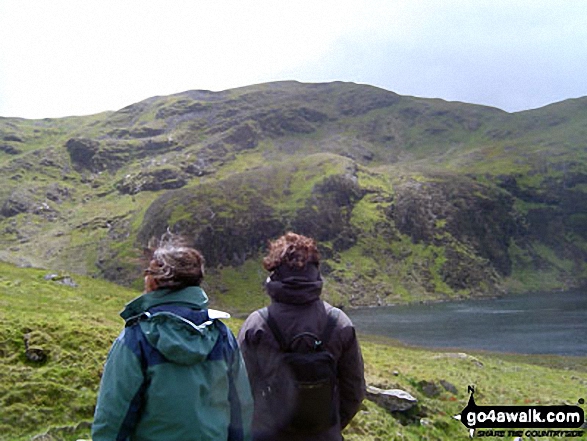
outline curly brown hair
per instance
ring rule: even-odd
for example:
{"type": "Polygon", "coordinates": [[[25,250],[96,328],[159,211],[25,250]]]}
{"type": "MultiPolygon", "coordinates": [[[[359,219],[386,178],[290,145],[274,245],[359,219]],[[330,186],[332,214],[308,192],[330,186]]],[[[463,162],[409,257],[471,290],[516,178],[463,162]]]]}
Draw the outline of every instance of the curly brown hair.
{"type": "Polygon", "coordinates": [[[151,276],[158,288],[177,288],[189,286],[199,286],[204,276],[204,258],[200,252],[194,248],[187,246],[187,241],[182,237],[167,233],[161,240],[158,246],[153,252],[148,267],[145,271],[145,275],[151,276]]]}
{"type": "Polygon", "coordinates": [[[288,232],[274,241],[269,243],[269,251],[267,255],[263,260],[263,266],[266,270],[271,271],[284,264],[293,269],[301,269],[308,263],[319,265],[320,256],[314,239],[298,234],[292,232],[288,232]]]}

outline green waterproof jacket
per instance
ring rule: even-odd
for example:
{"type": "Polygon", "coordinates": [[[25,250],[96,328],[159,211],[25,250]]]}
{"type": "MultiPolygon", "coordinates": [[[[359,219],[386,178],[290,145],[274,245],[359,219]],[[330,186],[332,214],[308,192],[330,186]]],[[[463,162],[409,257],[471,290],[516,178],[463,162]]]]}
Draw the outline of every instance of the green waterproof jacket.
{"type": "Polygon", "coordinates": [[[92,428],[92,441],[132,440],[137,441],[190,441],[249,440],[253,405],[248,379],[240,351],[233,335],[223,323],[214,317],[218,315],[207,309],[208,299],[203,290],[197,286],[174,291],[163,289],[144,294],[129,303],[121,314],[126,321],[126,327],[113,344],[104,368],[92,428]]]}

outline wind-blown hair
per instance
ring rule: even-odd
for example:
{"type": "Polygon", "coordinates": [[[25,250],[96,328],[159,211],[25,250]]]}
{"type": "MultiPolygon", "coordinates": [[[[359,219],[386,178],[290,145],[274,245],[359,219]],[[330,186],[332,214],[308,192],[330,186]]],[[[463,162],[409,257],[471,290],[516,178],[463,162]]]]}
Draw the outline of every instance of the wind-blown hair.
{"type": "Polygon", "coordinates": [[[148,267],[145,271],[145,275],[150,275],[155,282],[158,288],[179,288],[189,286],[199,286],[204,276],[204,259],[201,253],[197,250],[187,245],[187,240],[183,237],[168,233],[163,235],[158,245],[154,250],[150,261],[148,267]]]}
{"type": "Polygon", "coordinates": [[[309,263],[319,265],[320,256],[314,239],[291,232],[289,232],[269,244],[269,251],[267,255],[263,260],[263,266],[267,271],[272,271],[282,265],[285,265],[292,269],[302,269],[309,263]]]}

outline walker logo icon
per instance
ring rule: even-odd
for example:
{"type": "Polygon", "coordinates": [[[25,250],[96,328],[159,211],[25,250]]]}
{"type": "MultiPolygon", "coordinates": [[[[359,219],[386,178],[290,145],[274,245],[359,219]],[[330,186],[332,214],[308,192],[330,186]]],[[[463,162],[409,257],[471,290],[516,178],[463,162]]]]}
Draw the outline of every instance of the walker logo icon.
{"type": "Polygon", "coordinates": [[[477,429],[511,429],[509,430],[501,430],[479,431],[478,436],[530,436],[569,437],[581,437],[584,432],[580,430],[572,431],[553,430],[560,429],[580,428],[584,423],[584,410],[578,406],[557,405],[553,406],[479,406],[475,403],[474,396],[475,390],[473,386],[469,386],[470,397],[467,405],[460,414],[453,417],[461,421],[470,431],[471,439],[477,429]],[[513,429],[552,429],[548,430],[511,430],[513,429]]]}

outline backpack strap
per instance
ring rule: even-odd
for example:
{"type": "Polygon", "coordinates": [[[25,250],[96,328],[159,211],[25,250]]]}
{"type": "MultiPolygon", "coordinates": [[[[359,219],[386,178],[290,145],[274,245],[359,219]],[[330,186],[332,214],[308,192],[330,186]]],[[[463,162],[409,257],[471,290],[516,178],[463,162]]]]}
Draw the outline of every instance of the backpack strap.
{"type": "Polygon", "coordinates": [[[279,344],[282,351],[286,351],[287,347],[287,344],[284,338],[275,321],[271,315],[269,315],[268,309],[269,308],[265,307],[258,311],[261,316],[265,321],[269,327],[273,334],[279,344]]]}
{"type": "Polygon", "coordinates": [[[338,319],[340,313],[340,309],[336,308],[332,308],[328,314],[328,320],[324,331],[322,337],[322,344],[324,348],[329,341],[333,331],[335,329],[338,319]]]}

